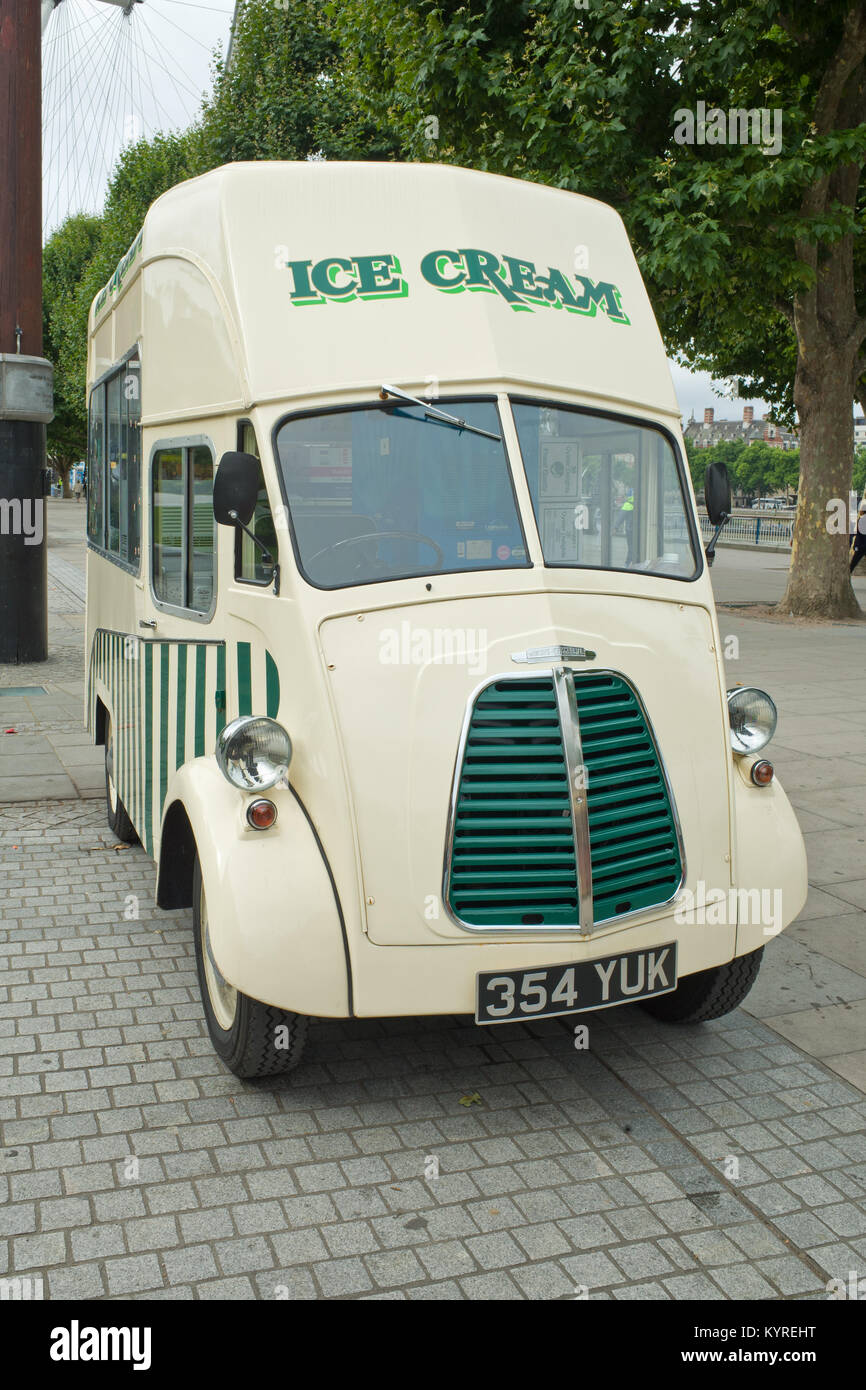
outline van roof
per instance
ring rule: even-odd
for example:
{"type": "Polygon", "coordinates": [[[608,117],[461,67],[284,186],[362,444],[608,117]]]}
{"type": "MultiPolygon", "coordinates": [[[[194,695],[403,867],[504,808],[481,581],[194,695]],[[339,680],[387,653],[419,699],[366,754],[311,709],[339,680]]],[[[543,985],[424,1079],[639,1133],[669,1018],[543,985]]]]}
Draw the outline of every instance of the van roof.
{"type": "MultiPolygon", "coordinates": [[[[237,163],[180,184],[155,200],[136,239],[91,307],[90,330],[94,335],[142,272],[141,327],[145,355],[157,354],[170,376],[172,352],[187,361],[189,342],[218,353],[223,382],[217,393],[250,404],[396,384],[404,387],[468,390],[496,380],[516,390],[548,386],[617,404],[642,406],[680,418],[663,345],[621,218],[610,206],[568,191],[449,165],[307,161],[237,163]]],[[[147,412],[159,411],[157,378],[150,372],[147,412]]],[[[208,390],[204,369],[197,391],[208,390]]]]}

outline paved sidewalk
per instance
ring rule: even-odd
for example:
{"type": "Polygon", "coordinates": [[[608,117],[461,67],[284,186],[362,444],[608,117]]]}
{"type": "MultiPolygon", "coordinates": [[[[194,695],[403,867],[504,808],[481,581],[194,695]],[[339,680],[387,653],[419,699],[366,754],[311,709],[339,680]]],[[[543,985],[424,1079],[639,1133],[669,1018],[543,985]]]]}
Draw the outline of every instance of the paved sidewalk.
{"type": "MultiPolygon", "coordinates": [[[[101,800],[51,795],[0,805],[0,1125],[0,1274],[41,1274],[51,1298],[743,1299],[826,1299],[828,1280],[866,1267],[866,913],[863,820],[856,797],[866,769],[866,718],[861,691],[866,625],[789,625],[722,610],[732,680],[763,683],[780,701],[780,726],[772,752],[807,834],[813,890],[800,922],[769,946],[749,1007],[706,1027],[668,1028],[632,1006],[589,1016],[590,1051],[575,1051],[573,1019],[487,1030],[454,1018],[313,1023],[305,1063],[288,1079],[244,1084],[226,1072],[211,1049],[199,1001],[188,912],[163,914],[152,907],[153,867],[140,848],[119,846],[107,829],[101,800]]],[[[60,720],[80,718],[80,620],[69,571],[52,566],[55,646],[46,668],[0,669],[0,684],[44,684],[49,694],[18,701],[33,728],[5,738],[41,737],[52,745],[71,782],[69,747],[39,721],[47,697],[60,720]]],[[[76,567],[75,537],[56,546],[55,557],[76,567]]],[[[713,582],[724,597],[728,555],[719,552],[713,582]]],[[[69,536],[80,520],[58,503],[69,536]]]]}
{"type": "Polygon", "coordinates": [[[0,665],[0,803],[104,796],[104,764],[102,750],[94,747],[84,728],[84,659],[83,654],[85,595],[84,531],[85,506],[73,501],[52,500],[46,503],[48,544],[49,654],[47,662],[24,666],[0,665]]]}

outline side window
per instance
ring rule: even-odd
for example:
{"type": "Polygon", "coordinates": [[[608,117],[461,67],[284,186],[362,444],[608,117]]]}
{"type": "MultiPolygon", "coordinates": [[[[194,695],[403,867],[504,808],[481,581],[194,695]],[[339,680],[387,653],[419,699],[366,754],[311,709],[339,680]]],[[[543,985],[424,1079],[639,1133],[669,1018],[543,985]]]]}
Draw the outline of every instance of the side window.
{"type": "Polygon", "coordinates": [[[127,363],[127,371],[124,377],[121,406],[121,451],[124,462],[126,483],[126,505],[122,519],[124,534],[121,543],[121,553],[132,564],[138,567],[141,547],[141,441],[140,364],[136,358],[127,363]]]}
{"type": "Polygon", "coordinates": [[[121,516],[122,493],[125,489],[125,481],[120,436],[121,378],[116,374],[107,382],[107,428],[106,432],[107,448],[107,515],[106,546],[110,554],[120,556],[121,516]]]}
{"type": "MultiPolygon", "coordinates": [[[[268,584],[273,580],[274,567],[266,561],[262,553],[249,537],[239,530],[236,534],[235,577],[240,580],[253,583],[268,584]]],[[[274,523],[266,488],[263,470],[260,465],[259,476],[258,499],[250,528],[276,559],[278,551],[274,523]]],[[[245,421],[239,428],[239,449],[260,458],[255,432],[251,424],[245,421]]]]}
{"type": "Polygon", "coordinates": [[[104,507],[103,500],[104,464],[105,388],[103,383],[91,392],[87,467],[86,474],[88,512],[88,538],[93,545],[102,547],[104,543],[104,507]]]}
{"type": "Polygon", "coordinates": [[[185,596],[183,577],[185,547],[183,529],[184,506],[183,487],[183,449],[157,451],[153,463],[153,587],[157,598],[166,603],[183,608],[185,596]]]}
{"type": "Polygon", "coordinates": [[[88,538],[93,545],[137,570],[140,558],[140,528],[141,490],[140,467],[141,441],[140,362],[133,356],[91,392],[86,479],[88,506],[88,538]]]}
{"type": "Polygon", "coordinates": [[[215,589],[215,522],[213,514],[213,459],[210,449],[202,444],[161,449],[154,454],[152,469],[152,500],[153,522],[152,563],[154,593],[161,602],[206,614],[212,607],[215,589]]]}
{"type": "Polygon", "coordinates": [[[210,450],[205,446],[197,446],[186,451],[190,505],[188,583],[188,596],[186,606],[198,612],[207,612],[211,609],[214,593],[215,555],[215,523],[213,509],[213,492],[214,464],[210,450]]]}

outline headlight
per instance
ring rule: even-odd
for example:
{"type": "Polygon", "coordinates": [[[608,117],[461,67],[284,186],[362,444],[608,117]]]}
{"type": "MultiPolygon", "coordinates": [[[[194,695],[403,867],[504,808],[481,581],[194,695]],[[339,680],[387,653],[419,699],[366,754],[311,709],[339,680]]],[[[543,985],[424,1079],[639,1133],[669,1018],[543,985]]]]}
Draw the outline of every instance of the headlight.
{"type": "Polygon", "coordinates": [[[774,702],[765,692],[753,687],[737,687],[727,692],[731,744],[734,752],[744,754],[755,754],[767,745],[775,732],[777,721],[777,712],[774,702]]]}
{"type": "Polygon", "coordinates": [[[249,790],[262,790],[272,787],[286,775],[292,757],[292,747],[290,737],[280,724],[266,717],[243,716],[229,723],[218,736],[215,754],[220,769],[229,782],[239,788],[249,790]]]}

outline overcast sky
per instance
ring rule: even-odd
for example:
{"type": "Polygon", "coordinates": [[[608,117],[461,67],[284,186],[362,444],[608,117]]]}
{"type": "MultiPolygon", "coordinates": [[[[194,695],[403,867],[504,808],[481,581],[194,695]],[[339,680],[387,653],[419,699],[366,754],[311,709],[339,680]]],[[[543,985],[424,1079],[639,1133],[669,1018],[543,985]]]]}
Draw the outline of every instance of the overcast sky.
{"type": "MultiPolygon", "coordinates": [[[[102,0],[61,0],[50,19],[43,38],[43,106],[44,226],[46,236],[74,211],[100,212],[110,171],[126,143],[161,130],[186,128],[196,114],[203,93],[211,89],[211,58],[219,45],[226,52],[234,0],[140,0],[127,18],[120,7],[102,0]]],[[[756,417],[766,412],[765,403],[718,399],[708,375],[691,373],[671,363],[674,384],[683,416],[702,419],[705,406],[713,406],[718,419],[741,418],[744,404],[754,404],[756,417]]]]}

